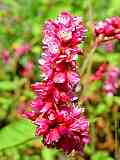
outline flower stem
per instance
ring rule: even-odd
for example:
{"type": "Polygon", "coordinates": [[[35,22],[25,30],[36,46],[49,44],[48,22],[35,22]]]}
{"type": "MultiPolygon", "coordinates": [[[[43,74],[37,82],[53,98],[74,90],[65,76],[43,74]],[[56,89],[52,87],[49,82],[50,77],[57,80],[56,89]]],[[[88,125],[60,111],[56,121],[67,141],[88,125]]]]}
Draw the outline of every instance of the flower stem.
{"type": "Polygon", "coordinates": [[[82,76],[86,70],[86,67],[87,69],[89,62],[90,64],[91,58],[97,47],[96,42],[95,42],[91,50],[86,58],[86,60],[85,60],[81,69],[80,74],[82,76]]]}

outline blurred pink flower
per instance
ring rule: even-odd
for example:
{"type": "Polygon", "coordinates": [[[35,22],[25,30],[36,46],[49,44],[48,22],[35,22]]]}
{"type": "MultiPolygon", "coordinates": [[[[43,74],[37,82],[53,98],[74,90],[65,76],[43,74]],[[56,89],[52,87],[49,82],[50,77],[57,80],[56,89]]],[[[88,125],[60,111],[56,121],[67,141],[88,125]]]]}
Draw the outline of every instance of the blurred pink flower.
{"type": "Polygon", "coordinates": [[[105,37],[107,38],[112,37],[112,39],[116,39],[120,40],[120,17],[116,16],[114,17],[108,18],[103,21],[99,22],[95,25],[95,33],[96,37],[100,36],[101,34],[105,39],[105,37]]]}
{"type": "Polygon", "coordinates": [[[24,68],[20,70],[20,72],[21,76],[26,77],[30,77],[32,75],[33,71],[34,64],[33,63],[31,60],[29,60],[24,68]]]}
{"type": "Polygon", "coordinates": [[[115,48],[115,43],[114,45],[113,41],[109,41],[105,43],[105,48],[108,53],[112,53],[113,52],[115,48]]]}
{"type": "Polygon", "coordinates": [[[9,51],[6,49],[4,49],[1,53],[1,58],[4,64],[8,64],[9,62],[9,51]]]}
{"type": "Polygon", "coordinates": [[[94,81],[98,80],[102,80],[105,74],[107,67],[107,65],[103,63],[104,64],[101,64],[97,70],[90,78],[90,80],[94,81]]]}
{"type": "Polygon", "coordinates": [[[118,81],[120,77],[120,70],[116,67],[112,67],[107,73],[105,82],[104,83],[104,90],[108,95],[112,95],[111,96],[116,94],[118,87],[118,81]]]}
{"type": "Polygon", "coordinates": [[[15,51],[15,55],[18,56],[18,57],[23,55],[30,51],[31,51],[31,45],[27,43],[25,43],[21,44],[19,47],[15,47],[14,49],[15,51]]]}

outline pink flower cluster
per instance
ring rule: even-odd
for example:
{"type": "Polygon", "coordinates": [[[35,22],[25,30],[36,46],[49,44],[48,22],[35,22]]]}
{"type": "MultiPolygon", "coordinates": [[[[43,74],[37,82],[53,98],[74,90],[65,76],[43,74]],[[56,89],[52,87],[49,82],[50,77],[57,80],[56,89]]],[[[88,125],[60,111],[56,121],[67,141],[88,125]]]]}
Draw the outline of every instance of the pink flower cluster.
{"type": "Polygon", "coordinates": [[[18,58],[19,57],[30,51],[31,51],[31,45],[28,43],[24,43],[22,44],[18,47],[16,47],[14,48],[15,52],[15,54],[18,58]]]}
{"type": "Polygon", "coordinates": [[[42,82],[38,82],[32,85],[32,89],[33,89],[36,95],[36,99],[31,102],[32,111],[25,113],[29,119],[31,119],[36,126],[37,126],[36,131],[36,136],[43,136],[43,140],[45,145],[49,147],[54,147],[63,149],[66,153],[70,153],[73,149],[74,150],[82,152],[84,145],[88,143],[88,121],[84,113],[84,108],[78,108],[77,103],[77,97],[74,90],[75,86],[79,83],[80,79],[76,71],[77,69],[76,61],[77,55],[81,53],[81,49],[77,45],[84,40],[86,30],[83,24],[81,17],[73,17],[68,13],[64,12],[59,15],[58,19],[54,21],[50,20],[45,24],[43,34],[44,38],[43,39],[43,47],[44,53],[42,53],[42,58],[38,61],[41,66],[43,80],[42,82]]]}
{"type": "Polygon", "coordinates": [[[112,95],[116,94],[118,87],[118,81],[120,77],[120,70],[116,67],[112,67],[114,68],[111,68],[108,72],[106,76],[107,77],[104,83],[104,89],[107,94],[112,96],[112,95]]]}
{"type": "Polygon", "coordinates": [[[102,79],[105,74],[107,66],[104,62],[103,64],[100,65],[98,69],[90,78],[91,81],[102,80],[102,79]]]}
{"type": "Polygon", "coordinates": [[[103,37],[114,37],[112,38],[120,40],[120,17],[116,17],[118,16],[110,18],[109,18],[96,24],[95,27],[95,33],[98,38],[99,35],[103,35],[103,37]]]}
{"type": "Polygon", "coordinates": [[[119,86],[118,85],[118,81],[120,77],[120,70],[116,67],[114,67],[108,68],[107,64],[104,63],[100,65],[98,69],[90,78],[91,82],[92,81],[100,80],[103,81],[103,89],[107,94],[108,95],[112,96],[115,95],[119,86]]]}

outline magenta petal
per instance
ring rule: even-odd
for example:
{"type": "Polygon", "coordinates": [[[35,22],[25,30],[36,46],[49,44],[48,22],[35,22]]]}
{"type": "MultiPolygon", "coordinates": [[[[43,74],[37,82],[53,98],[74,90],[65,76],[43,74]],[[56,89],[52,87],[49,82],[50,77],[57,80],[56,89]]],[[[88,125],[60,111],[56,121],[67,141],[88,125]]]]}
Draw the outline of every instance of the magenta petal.
{"type": "Polygon", "coordinates": [[[39,112],[41,109],[43,105],[44,104],[42,100],[37,98],[38,99],[33,100],[31,103],[32,108],[35,112],[39,112]]]}
{"type": "Polygon", "coordinates": [[[69,100],[70,100],[70,98],[65,92],[61,92],[60,96],[61,100],[61,101],[65,102],[69,100]]]}
{"type": "Polygon", "coordinates": [[[50,32],[55,33],[56,31],[56,27],[54,23],[52,22],[54,21],[48,20],[49,21],[45,24],[44,28],[44,32],[50,33],[48,32],[52,33],[50,32]]]}
{"type": "Polygon", "coordinates": [[[118,34],[116,34],[115,36],[119,41],[120,39],[120,33],[118,34]]]}
{"type": "Polygon", "coordinates": [[[58,102],[60,98],[60,94],[59,90],[55,89],[54,89],[53,93],[53,97],[55,102],[58,102]]]}
{"type": "Polygon", "coordinates": [[[72,40],[72,30],[64,27],[62,24],[60,30],[59,28],[58,36],[62,41],[66,42],[70,40],[71,38],[72,40]]]}
{"type": "Polygon", "coordinates": [[[39,95],[40,90],[41,92],[41,87],[42,83],[37,82],[31,85],[31,86],[34,92],[38,95],[39,95]]]}
{"type": "Polygon", "coordinates": [[[81,117],[81,118],[77,120],[72,124],[71,125],[70,127],[72,131],[77,132],[79,133],[81,130],[81,133],[88,130],[89,123],[88,122],[87,118],[83,117],[81,117]]]}
{"type": "Polygon", "coordinates": [[[40,113],[45,113],[50,109],[52,108],[52,103],[48,102],[47,101],[40,111],[40,113]]]}
{"type": "Polygon", "coordinates": [[[65,73],[63,73],[59,72],[61,73],[56,73],[54,76],[53,81],[56,83],[64,83],[66,79],[65,73]]]}
{"type": "Polygon", "coordinates": [[[68,133],[68,128],[65,126],[61,125],[58,129],[61,136],[69,134],[68,133]]]}
{"type": "Polygon", "coordinates": [[[73,71],[67,73],[68,79],[71,85],[73,86],[79,83],[80,79],[79,75],[75,72],[71,72],[73,71]]]}
{"type": "Polygon", "coordinates": [[[59,141],[60,137],[60,135],[57,128],[56,128],[52,130],[46,135],[45,142],[47,145],[53,144],[59,141]]]}
{"type": "Polygon", "coordinates": [[[48,114],[48,118],[51,122],[52,121],[56,120],[56,116],[57,116],[55,111],[52,109],[48,111],[47,116],[48,114]]]}
{"type": "Polygon", "coordinates": [[[58,18],[58,22],[68,27],[69,26],[70,26],[72,21],[72,17],[69,13],[65,12],[62,12],[58,18]]]}
{"type": "Polygon", "coordinates": [[[47,134],[48,130],[48,121],[43,119],[41,120],[39,120],[39,119],[34,122],[37,126],[38,126],[36,130],[36,135],[39,136],[37,135],[42,135],[47,134]]]}
{"type": "Polygon", "coordinates": [[[35,121],[33,120],[35,120],[37,116],[35,112],[31,111],[32,112],[25,112],[24,115],[31,120],[35,121]]]}
{"type": "Polygon", "coordinates": [[[69,138],[66,134],[66,136],[64,136],[61,138],[59,144],[58,142],[58,147],[63,149],[65,151],[63,152],[69,153],[74,149],[73,142],[74,144],[72,137],[69,136],[69,138]]]}

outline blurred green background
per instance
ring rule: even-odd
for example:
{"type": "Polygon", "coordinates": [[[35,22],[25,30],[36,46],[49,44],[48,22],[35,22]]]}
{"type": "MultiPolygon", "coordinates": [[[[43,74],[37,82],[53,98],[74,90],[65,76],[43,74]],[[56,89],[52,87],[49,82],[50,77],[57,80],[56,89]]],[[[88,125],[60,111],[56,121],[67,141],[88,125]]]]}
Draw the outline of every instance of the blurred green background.
{"type": "MultiPolygon", "coordinates": [[[[43,146],[41,142],[41,138],[34,137],[34,126],[27,120],[21,118],[21,114],[26,106],[29,106],[29,100],[33,99],[34,95],[30,88],[30,84],[36,81],[40,81],[40,70],[38,64],[38,60],[42,51],[41,44],[42,36],[42,29],[45,21],[51,18],[56,18],[61,11],[68,11],[74,15],[82,16],[88,27],[88,34],[86,46],[92,39],[90,24],[97,21],[105,19],[107,17],[116,16],[116,15],[120,16],[120,0],[99,0],[101,1],[93,0],[0,0],[0,160],[62,160],[66,159],[85,160],[109,160],[120,159],[119,141],[120,137],[119,121],[120,117],[119,113],[120,109],[120,93],[112,97],[101,95],[100,90],[99,90],[102,84],[98,81],[89,86],[87,95],[91,95],[94,99],[92,103],[87,104],[87,110],[90,123],[90,144],[85,147],[85,155],[80,157],[78,154],[74,155],[66,156],[62,152],[55,149],[48,149],[43,146]],[[95,96],[96,94],[99,95],[100,101],[95,96]]],[[[94,65],[96,66],[100,63],[107,62],[120,68],[120,43],[115,41],[115,50],[110,54],[102,47],[97,50],[94,55],[94,65]]],[[[82,61],[80,58],[78,61],[82,61]]]]}

